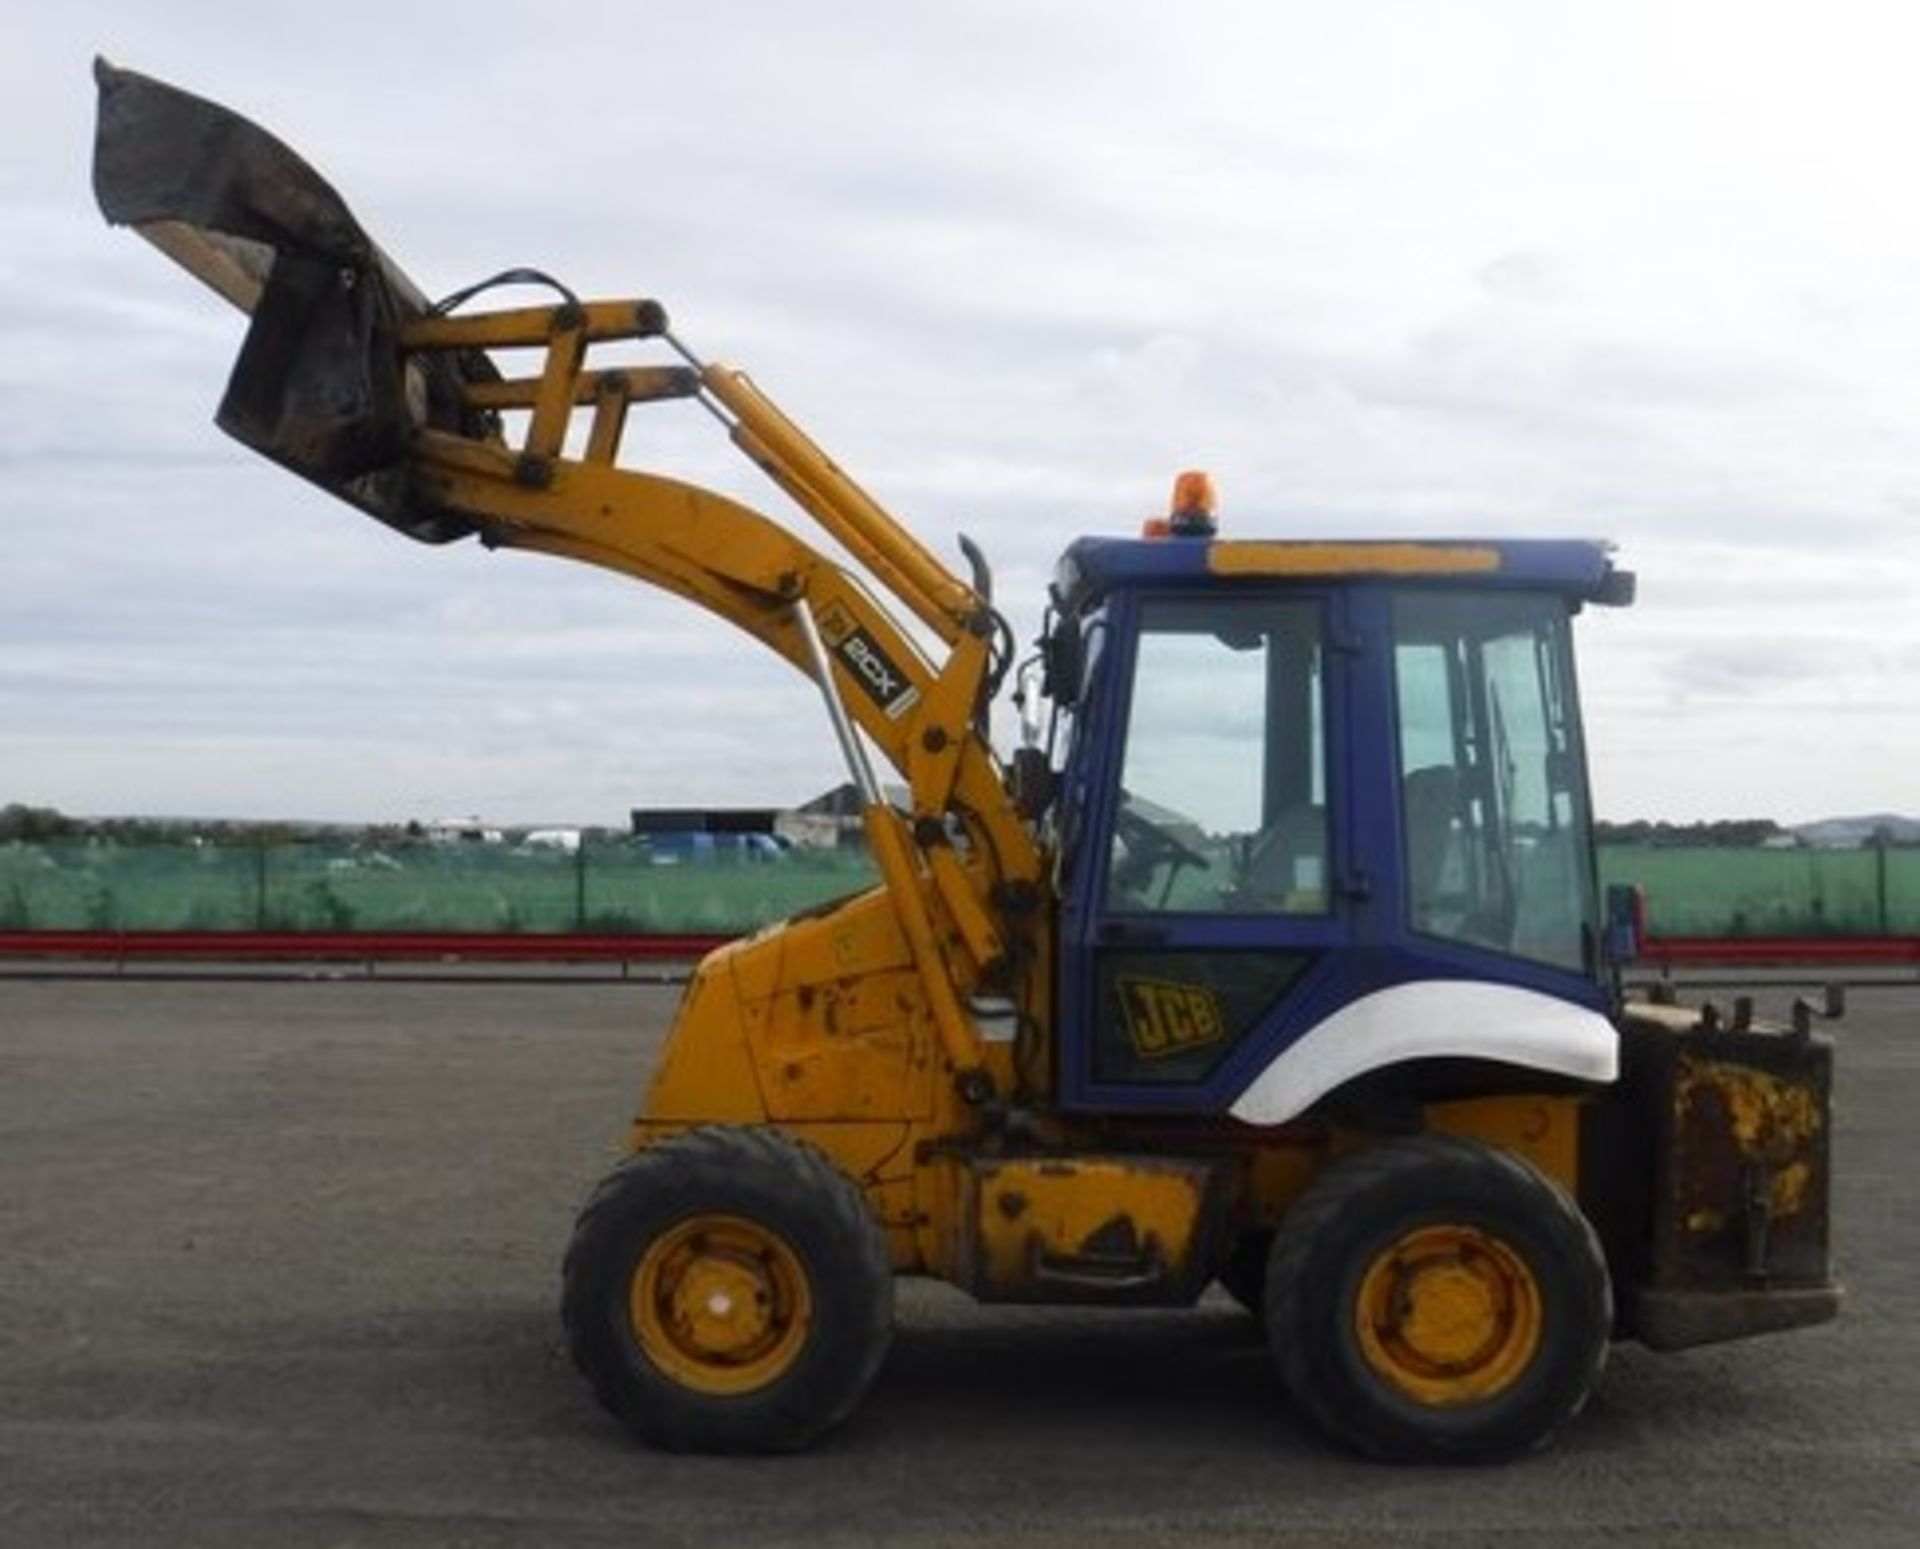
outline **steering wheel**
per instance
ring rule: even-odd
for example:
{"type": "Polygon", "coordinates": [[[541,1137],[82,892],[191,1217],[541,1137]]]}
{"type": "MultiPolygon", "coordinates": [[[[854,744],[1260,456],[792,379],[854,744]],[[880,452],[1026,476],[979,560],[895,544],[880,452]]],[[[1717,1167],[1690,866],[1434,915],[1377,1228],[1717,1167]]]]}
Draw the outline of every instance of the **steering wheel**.
{"type": "Polygon", "coordinates": [[[1179,868],[1190,865],[1201,870],[1212,869],[1210,859],[1129,807],[1124,793],[1114,819],[1115,832],[1127,847],[1127,859],[1116,869],[1114,881],[1123,891],[1134,892],[1144,889],[1156,868],[1163,864],[1171,866],[1163,893],[1163,901],[1179,868]]]}

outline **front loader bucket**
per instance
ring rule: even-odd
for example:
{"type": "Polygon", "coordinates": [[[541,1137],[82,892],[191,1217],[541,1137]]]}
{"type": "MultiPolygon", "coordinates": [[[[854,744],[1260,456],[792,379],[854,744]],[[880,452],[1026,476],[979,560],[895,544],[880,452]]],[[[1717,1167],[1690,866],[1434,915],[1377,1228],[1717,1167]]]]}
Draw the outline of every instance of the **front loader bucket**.
{"type": "Polygon", "coordinates": [[[397,341],[400,324],[429,310],[420,290],[370,240],[334,189],[290,149],[244,117],[172,86],[98,60],[99,105],[93,173],[96,198],[109,223],[131,226],[252,319],[215,419],[239,441],[418,540],[443,543],[475,532],[472,521],[425,505],[410,486],[406,450],[421,424],[465,429],[459,379],[496,374],[476,353],[404,360],[397,341]]]}

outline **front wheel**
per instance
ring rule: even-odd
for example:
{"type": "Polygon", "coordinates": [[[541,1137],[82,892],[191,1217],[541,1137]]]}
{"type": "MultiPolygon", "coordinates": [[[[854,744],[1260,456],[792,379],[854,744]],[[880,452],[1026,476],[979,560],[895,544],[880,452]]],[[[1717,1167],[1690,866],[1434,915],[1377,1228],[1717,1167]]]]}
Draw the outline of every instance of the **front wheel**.
{"type": "Polygon", "coordinates": [[[1281,1224],[1269,1260],[1264,1317],[1281,1371],[1294,1401],[1321,1430],[1365,1454],[1394,1461],[1480,1461],[1539,1448],[1583,1406],[1604,1360],[1612,1321],[1611,1292],[1603,1250],[1577,1204],[1553,1181],[1513,1154],[1469,1140],[1434,1134],[1391,1139],[1333,1166],[1304,1194],[1281,1224]]]}
{"type": "Polygon", "coordinates": [[[815,1149],[771,1129],[708,1127],[675,1136],[628,1159],[600,1184],[580,1214],[565,1260],[562,1314],[573,1358],[603,1404],[645,1440],[670,1450],[777,1453],[805,1447],[847,1415],[876,1374],[891,1337],[892,1281],[883,1235],[858,1186],[815,1149]]]}

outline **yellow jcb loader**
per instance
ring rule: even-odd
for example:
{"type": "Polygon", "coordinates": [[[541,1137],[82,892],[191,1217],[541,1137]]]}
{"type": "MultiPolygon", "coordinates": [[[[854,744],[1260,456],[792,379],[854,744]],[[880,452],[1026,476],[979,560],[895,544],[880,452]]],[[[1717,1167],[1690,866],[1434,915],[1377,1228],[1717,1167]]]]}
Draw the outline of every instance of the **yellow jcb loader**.
{"type": "Polygon", "coordinates": [[[1582,607],[1629,602],[1633,583],[1598,542],[1221,539],[1204,477],[1183,477],[1169,516],[1140,538],[1077,537],[1062,554],[1039,649],[1022,670],[978,550],[956,574],[861,489],[740,373],[697,357],[653,300],[584,300],[542,274],[515,270],[432,301],[366,236],[333,189],[283,145],[226,109],[102,62],[94,183],[106,218],[133,227],[250,317],[217,423],[241,441],[415,540],[557,554],[662,586],[740,628],[814,681],[859,798],[878,885],[717,951],[698,965],[618,1166],[587,1200],[565,1260],[562,1311],[572,1354],[601,1402],[647,1441],[673,1448],[750,1452],[804,1447],[850,1412],[885,1356],[897,1275],[937,1276],[986,1302],[1183,1306],[1218,1281],[1264,1322],[1286,1390],[1325,1433],[1378,1458],[1477,1460],[1536,1448],[1581,1409],[1614,1339],[1669,1349],[1820,1322],[1838,1310],[1828,1246],[1830,1048],[1802,1005],[1792,1027],[1625,999],[1619,977],[1635,935],[1626,899],[1599,897],[1570,629],[1582,607]],[[632,412],[692,398],[846,558],[711,490],[619,463],[632,412]],[[989,708],[1011,679],[1025,705],[1023,745],[1004,761],[988,743],[989,708]],[[552,300],[488,311],[472,304],[499,283],[546,286],[552,300]],[[910,792],[889,804],[875,756],[910,792]]]}

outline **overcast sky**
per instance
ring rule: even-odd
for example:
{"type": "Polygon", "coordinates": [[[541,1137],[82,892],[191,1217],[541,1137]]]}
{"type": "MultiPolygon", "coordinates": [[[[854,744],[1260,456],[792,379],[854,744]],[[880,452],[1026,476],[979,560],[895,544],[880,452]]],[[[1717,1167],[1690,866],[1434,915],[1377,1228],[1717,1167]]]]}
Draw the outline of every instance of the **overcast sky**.
{"type": "MultiPolygon", "coordinates": [[[[430,294],[524,262],[594,294],[659,296],[693,346],[754,376],[939,552],[965,530],[987,547],[1024,640],[1057,551],[1081,532],[1132,532],[1184,466],[1212,469],[1233,535],[1571,535],[1613,538],[1642,583],[1637,607],[1583,617],[1582,663],[1600,812],[1618,818],[1920,811],[1920,90],[1920,10],[1889,3],[1224,3],[619,4],[65,3],[0,17],[0,797],[79,812],[618,823],[632,804],[791,803],[841,778],[811,686],[705,615],[620,579],[542,558],[415,546],[250,456],[211,425],[242,320],[94,209],[88,184],[95,51],[236,107],[299,149],[430,294]]],[[[779,512],[783,507],[687,405],[641,419],[629,446],[779,512]]]]}

